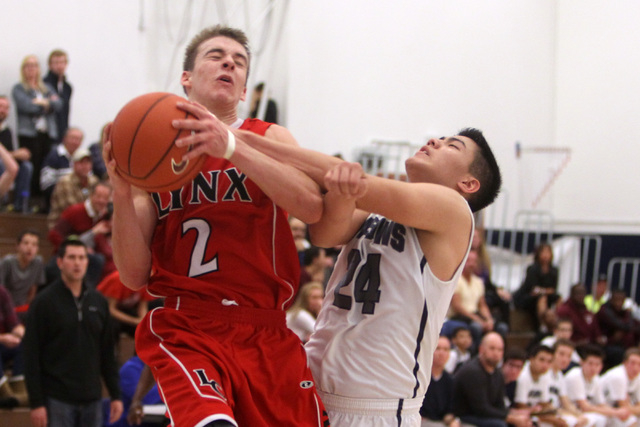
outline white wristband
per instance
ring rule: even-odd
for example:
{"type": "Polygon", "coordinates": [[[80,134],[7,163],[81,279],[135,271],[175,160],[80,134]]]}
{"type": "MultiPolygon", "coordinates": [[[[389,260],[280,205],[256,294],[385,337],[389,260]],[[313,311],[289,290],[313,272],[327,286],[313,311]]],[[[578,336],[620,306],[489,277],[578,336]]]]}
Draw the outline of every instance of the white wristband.
{"type": "Polygon", "coordinates": [[[226,150],[223,157],[228,160],[230,159],[234,152],[236,147],[236,143],[235,136],[229,129],[228,132],[228,138],[226,150]]]}

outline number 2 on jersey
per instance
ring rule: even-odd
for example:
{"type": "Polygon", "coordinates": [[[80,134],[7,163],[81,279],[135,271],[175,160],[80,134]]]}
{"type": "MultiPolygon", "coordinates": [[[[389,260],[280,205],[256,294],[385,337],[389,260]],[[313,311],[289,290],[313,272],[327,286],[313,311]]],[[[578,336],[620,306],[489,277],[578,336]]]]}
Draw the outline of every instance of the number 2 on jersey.
{"type": "Polygon", "coordinates": [[[381,254],[369,254],[355,277],[356,271],[363,261],[362,256],[359,250],[353,249],[349,254],[347,259],[348,263],[348,270],[343,280],[339,283],[334,292],[334,300],[333,305],[346,310],[350,310],[352,305],[352,298],[358,303],[362,303],[362,314],[374,314],[375,309],[375,305],[380,299],[380,274],[379,270],[381,254]],[[352,282],[354,283],[353,296],[340,293],[341,289],[349,286],[352,282]]]}
{"type": "Polygon", "coordinates": [[[211,234],[211,227],[204,219],[190,219],[182,223],[182,233],[183,237],[189,230],[195,230],[197,235],[191,255],[188,277],[195,277],[212,272],[218,271],[218,260],[217,255],[207,262],[205,259],[205,252],[207,244],[211,234]]]}

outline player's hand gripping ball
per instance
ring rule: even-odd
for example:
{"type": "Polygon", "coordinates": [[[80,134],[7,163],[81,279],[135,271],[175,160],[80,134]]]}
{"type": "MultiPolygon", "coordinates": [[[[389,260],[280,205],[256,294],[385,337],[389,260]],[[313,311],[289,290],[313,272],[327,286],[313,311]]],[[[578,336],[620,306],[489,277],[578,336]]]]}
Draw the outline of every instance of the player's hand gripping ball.
{"type": "Polygon", "coordinates": [[[176,107],[177,102],[187,102],[184,98],[170,93],[156,92],[139,96],[133,99],[122,108],[114,120],[111,130],[112,155],[115,160],[117,170],[122,177],[131,184],[149,192],[171,191],[182,187],[196,176],[203,164],[205,156],[183,162],[182,157],[190,148],[186,147],[176,147],[175,142],[178,138],[188,135],[190,131],[175,129],[172,125],[172,120],[177,119],[194,118],[196,117],[176,107]]]}

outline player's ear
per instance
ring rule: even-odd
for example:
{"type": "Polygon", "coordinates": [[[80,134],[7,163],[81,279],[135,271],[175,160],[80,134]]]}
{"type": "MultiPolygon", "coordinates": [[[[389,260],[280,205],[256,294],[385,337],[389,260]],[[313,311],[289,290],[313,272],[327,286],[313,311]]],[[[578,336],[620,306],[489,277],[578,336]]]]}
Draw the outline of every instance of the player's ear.
{"type": "Polygon", "coordinates": [[[470,175],[468,175],[463,179],[458,182],[458,187],[461,192],[469,194],[477,192],[480,188],[480,183],[478,179],[470,175]]]}
{"type": "Polygon", "coordinates": [[[181,75],[180,81],[181,85],[185,88],[185,91],[191,88],[191,72],[189,71],[183,71],[181,75]]]}
{"type": "Polygon", "coordinates": [[[245,101],[246,99],[246,95],[247,89],[245,85],[241,98],[240,97],[240,101],[245,101]]]}

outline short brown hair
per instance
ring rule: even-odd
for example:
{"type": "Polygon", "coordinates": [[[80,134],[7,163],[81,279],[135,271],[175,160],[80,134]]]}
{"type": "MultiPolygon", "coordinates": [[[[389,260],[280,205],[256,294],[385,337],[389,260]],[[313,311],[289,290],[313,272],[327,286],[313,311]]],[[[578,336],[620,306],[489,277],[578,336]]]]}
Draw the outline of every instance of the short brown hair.
{"type": "Polygon", "coordinates": [[[54,57],[58,57],[63,56],[67,58],[68,58],[68,56],[66,52],[60,49],[56,49],[50,52],[48,59],[48,64],[51,64],[51,62],[54,57]]]}
{"type": "Polygon", "coordinates": [[[248,63],[247,64],[247,79],[249,74],[249,67],[251,56],[248,39],[245,33],[241,30],[225,26],[219,24],[215,26],[206,28],[192,38],[186,49],[183,64],[183,71],[192,71],[194,67],[198,49],[201,44],[207,40],[216,37],[226,37],[236,41],[243,46],[247,54],[248,63]]]}
{"type": "Polygon", "coordinates": [[[625,352],[623,357],[623,361],[626,362],[629,358],[629,357],[633,355],[640,356],[640,348],[636,347],[629,347],[625,352]]]}

